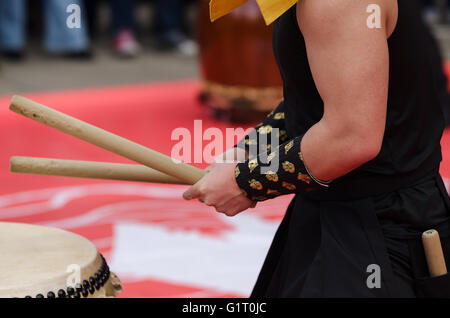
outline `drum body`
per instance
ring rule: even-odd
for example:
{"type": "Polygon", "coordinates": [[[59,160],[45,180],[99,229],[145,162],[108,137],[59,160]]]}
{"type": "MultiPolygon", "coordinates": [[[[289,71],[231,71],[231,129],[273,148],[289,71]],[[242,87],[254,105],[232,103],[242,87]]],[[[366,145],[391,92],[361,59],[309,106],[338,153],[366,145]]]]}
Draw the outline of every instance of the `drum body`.
{"type": "Polygon", "coordinates": [[[266,114],[275,108],[282,98],[282,80],[274,57],[272,45],[272,27],[265,24],[256,1],[250,1],[241,7],[214,22],[210,22],[209,13],[209,0],[200,0],[199,4],[198,31],[198,39],[200,51],[200,63],[202,79],[202,100],[207,106],[220,113],[229,115],[232,119],[240,121],[254,121],[255,116],[266,114]]]}
{"type": "Polygon", "coordinates": [[[23,297],[30,298],[80,298],[93,297],[97,298],[114,297],[123,289],[120,281],[114,273],[110,272],[105,260],[98,252],[97,248],[88,240],[80,236],[62,230],[33,225],[13,223],[0,223],[0,298],[23,297]]]}

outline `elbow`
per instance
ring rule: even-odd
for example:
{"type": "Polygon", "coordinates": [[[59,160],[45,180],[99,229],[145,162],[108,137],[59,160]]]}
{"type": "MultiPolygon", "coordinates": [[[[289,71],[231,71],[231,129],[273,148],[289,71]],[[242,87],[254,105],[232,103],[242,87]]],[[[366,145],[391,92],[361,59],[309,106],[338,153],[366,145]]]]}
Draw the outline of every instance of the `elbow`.
{"type": "Polygon", "coordinates": [[[340,134],[338,133],[337,135],[341,145],[339,150],[343,165],[348,167],[354,169],[372,160],[377,157],[381,150],[384,136],[384,129],[377,129],[374,127],[369,128],[368,126],[362,127],[362,125],[347,125],[345,129],[342,129],[340,134]]]}
{"type": "Polygon", "coordinates": [[[348,164],[354,168],[358,167],[376,158],[379,154],[381,150],[383,142],[385,130],[385,122],[384,118],[379,119],[381,120],[373,121],[359,119],[350,121],[342,121],[335,130],[336,134],[341,141],[341,150],[347,154],[343,154],[344,159],[348,164]]]}
{"type": "Polygon", "coordinates": [[[355,146],[353,150],[355,161],[357,161],[361,165],[374,159],[377,157],[381,150],[381,143],[375,142],[370,142],[370,141],[363,145],[355,146]]]}
{"type": "MultiPolygon", "coordinates": [[[[333,145],[334,158],[329,159],[334,162],[334,166],[339,166],[343,175],[359,167],[376,158],[381,151],[385,132],[385,119],[382,115],[378,120],[373,120],[374,115],[370,119],[352,116],[339,116],[335,119],[330,117],[323,119],[323,125],[329,134],[328,144],[333,145]]],[[[327,179],[336,177],[334,176],[327,179]]]]}
{"type": "Polygon", "coordinates": [[[381,150],[383,138],[380,138],[373,135],[371,136],[363,136],[359,135],[353,137],[351,141],[351,145],[349,153],[351,154],[351,161],[353,161],[355,166],[359,166],[364,164],[376,158],[381,150]]]}

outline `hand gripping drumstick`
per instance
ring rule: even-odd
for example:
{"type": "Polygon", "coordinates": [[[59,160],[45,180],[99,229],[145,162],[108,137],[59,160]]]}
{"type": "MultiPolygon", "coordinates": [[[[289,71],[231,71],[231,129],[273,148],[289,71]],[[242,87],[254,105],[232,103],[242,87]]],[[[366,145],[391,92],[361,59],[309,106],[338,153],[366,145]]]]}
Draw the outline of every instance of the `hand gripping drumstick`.
{"type": "Polygon", "coordinates": [[[424,247],[425,254],[430,274],[431,277],[440,276],[447,274],[447,270],[440,239],[439,234],[436,230],[432,229],[432,230],[425,231],[422,235],[422,239],[424,247]]]}
{"type": "Polygon", "coordinates": [[[14,156],[10,160],[10,171],[16,173],[36,174],[45,175],[73,177],[118,180],[144,182],[172,184],[187,184],[180,180],[150,168],[141,165],[98,162],[86,161],[68,160],[14,156]]]}
{"type": "Polygon", "coordinates": [[[203,177],[206,172],[202,170],[184,163],[176,163],[169,157],[131,141],[104,130],[72,117],[20,96],[14,96],[11,101],[10,109],[19,114],[65,133],[112,152],[132,160],[176,178],[188,184],[194,184],[203,177]]]}

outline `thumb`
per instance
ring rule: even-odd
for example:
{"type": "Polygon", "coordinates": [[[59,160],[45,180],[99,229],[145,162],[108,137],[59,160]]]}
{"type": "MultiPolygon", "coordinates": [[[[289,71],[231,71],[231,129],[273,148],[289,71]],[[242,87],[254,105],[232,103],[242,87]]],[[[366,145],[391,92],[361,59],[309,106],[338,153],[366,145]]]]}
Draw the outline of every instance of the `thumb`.
{"type": "Polygon", "coordinates": [[[199,197],[200,195],[198,188],[198,184],[195,184],[183,193],[183,198],[186,200],[191,200],[199,197]]]}

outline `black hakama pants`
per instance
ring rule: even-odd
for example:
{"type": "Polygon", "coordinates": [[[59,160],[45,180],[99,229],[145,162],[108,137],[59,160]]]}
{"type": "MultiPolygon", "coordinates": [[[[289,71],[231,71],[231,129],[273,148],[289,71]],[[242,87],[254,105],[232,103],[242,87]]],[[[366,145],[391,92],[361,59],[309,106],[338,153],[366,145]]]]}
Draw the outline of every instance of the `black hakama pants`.
{"type": "Polygon", "coordinates": [[[293,199],[277,231],[253,291],[251,297],[401,297],[450,296],[450,279],[449,275],[436,279],[429,278],[423,248],[420,239],[423,231],[433,228],[439,230],[448,266],[450,263],[450,206],[448,194],[440,176],[436,175],[415,185],[375,196],[349,200],[330,201],[314,200],[298,195],[293,199]],[[373,275],[379,274],[378,284],[373,275]],[[378,265],[379,271],[374,270],[378,265]]]}

